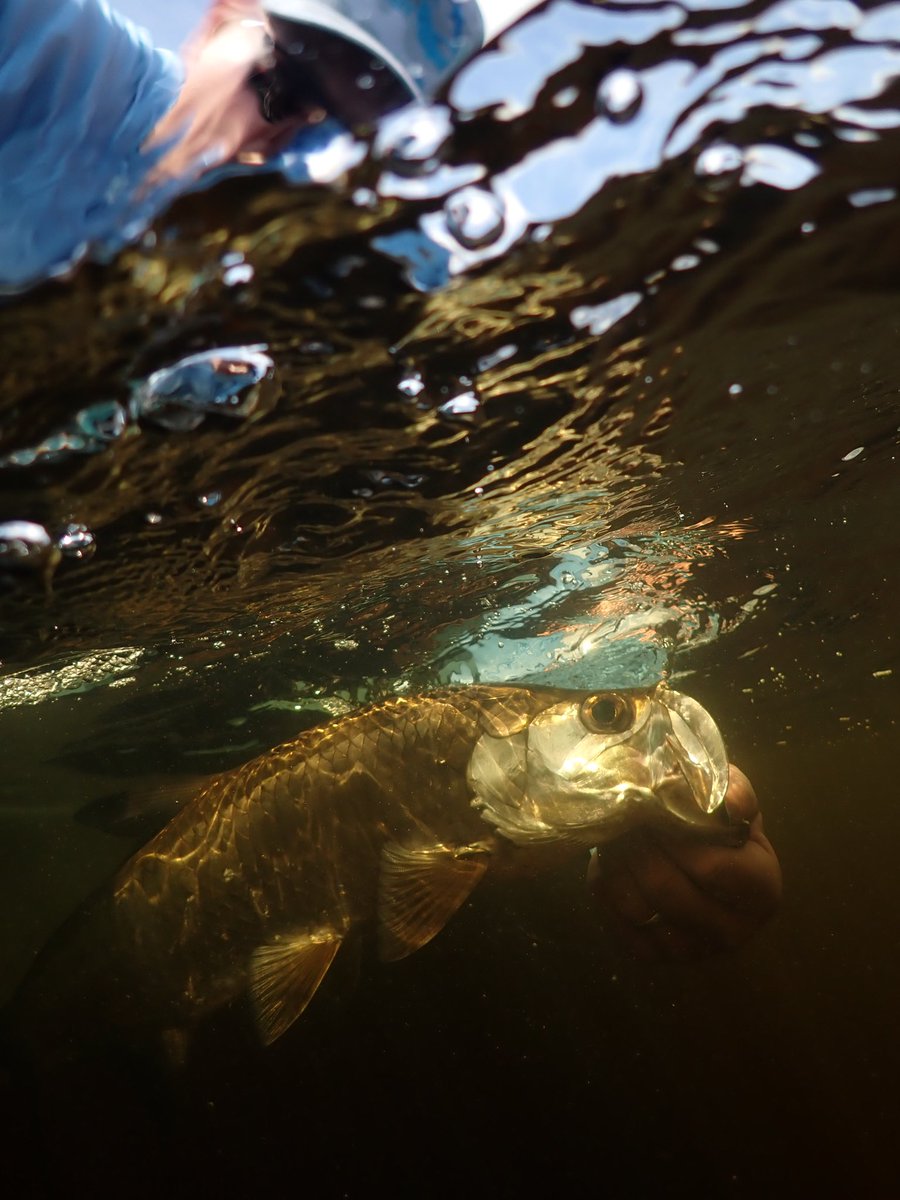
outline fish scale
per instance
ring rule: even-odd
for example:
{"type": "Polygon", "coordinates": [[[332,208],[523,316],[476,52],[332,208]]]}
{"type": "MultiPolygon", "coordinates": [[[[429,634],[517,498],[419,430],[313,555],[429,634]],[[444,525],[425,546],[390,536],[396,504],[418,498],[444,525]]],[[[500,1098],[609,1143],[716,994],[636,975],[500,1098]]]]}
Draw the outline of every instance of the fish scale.
{"type": "Polygon", "coordinates": [[[602,843],[640,824],[662,824],[708,838],[721,838],[728,761],[715,723],[696,702],[663,686],[598,693],[529,688],[477,686],[385,701],[312,730],[241,767],[207,781],[183,808],[49,944],[24,982],[12,1008],[38,1043],[63,1027],[68,1043],[88,1044],[96,1033],[134,1038],[189,1028],[224,1004],[249,994],[263,1042],[273,1042],[303,1013],[347,934],[356,926],[375,925],[381,957],[390,961],[417,950],[438,933],[487,872],[532,871],[552,858],[602,843]]]}

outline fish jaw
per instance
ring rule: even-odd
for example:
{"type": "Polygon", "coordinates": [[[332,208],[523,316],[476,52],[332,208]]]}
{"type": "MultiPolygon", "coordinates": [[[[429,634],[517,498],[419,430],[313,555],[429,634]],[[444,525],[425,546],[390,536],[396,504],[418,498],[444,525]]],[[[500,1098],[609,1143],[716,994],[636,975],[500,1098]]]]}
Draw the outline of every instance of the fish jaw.
{"type": "Polygon", "coordinates": [[[501,836],[519,846],[556,842],[590,846],[606,842],[639,825],[663,825],[719,840],[728,824],[723,818],[728,775],[727,754],[720,734],[710,715],[693,699],[660,685],[652,689],[632,689],[611,693],[571,693],[571,698],[550,704],[522,730],[501,739],[485,733],[476,744],[467,769],[475,810],[501,836]],[[617,728],[598,728],[590,712],[620,712],[617,728]]]}

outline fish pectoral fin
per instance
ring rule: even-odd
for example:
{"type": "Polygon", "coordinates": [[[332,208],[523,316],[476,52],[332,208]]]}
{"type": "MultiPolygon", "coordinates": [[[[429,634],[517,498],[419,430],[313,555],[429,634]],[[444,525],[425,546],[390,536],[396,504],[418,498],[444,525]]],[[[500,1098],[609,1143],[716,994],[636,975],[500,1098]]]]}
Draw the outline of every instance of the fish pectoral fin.
{"type": "Polygon", "coordinates": [[[379,938],[380,957],[386,961],[395,961],[412,953],[432,939],[463,904],[486,871],[491,851],[483,845],[456,847],[439,846],[409,849],[390,842],[382,852],[378,900],[379,938]]]}
{"type": "Polygon", "coordinates": [[[251,956],[250,985],[258,1026],[263,1043],[269,1045],[285,1032],[306,1008],[328,970],[343,940],[343,934],[333,929],[322,929],[279,939],[259,947],[251,956]]]}

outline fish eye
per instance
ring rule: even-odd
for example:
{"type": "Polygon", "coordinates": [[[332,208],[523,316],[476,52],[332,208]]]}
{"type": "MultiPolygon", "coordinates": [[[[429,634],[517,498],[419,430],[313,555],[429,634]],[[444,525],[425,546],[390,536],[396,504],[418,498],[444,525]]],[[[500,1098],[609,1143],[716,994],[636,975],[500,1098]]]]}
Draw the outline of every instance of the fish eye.
{"type": "Polygon", "coordinates": [[[626,697],[615,694],[605,694],[588,698],[582,705],[581,714],[582,721],[589,731],[600,734],[625,732],[632,723],[634,718],[634,706],[626,697]]]}

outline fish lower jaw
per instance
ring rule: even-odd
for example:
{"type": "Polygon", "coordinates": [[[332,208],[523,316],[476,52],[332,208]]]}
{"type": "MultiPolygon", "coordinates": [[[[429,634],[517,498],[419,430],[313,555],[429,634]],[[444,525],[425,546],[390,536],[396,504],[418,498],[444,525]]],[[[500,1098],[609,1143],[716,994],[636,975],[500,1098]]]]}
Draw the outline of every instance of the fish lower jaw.
{"type": "Polygon", "coordinates": [[[555,845],[571,848],[578,846],[588,848],[597,842],[594,830],[579,824],[567,825],[551,825],[536,819],[528,820],[517,814],[511,819],[510,815],[500,813],[486,806],[479,810],[480,818],[491,826],[498,837],[518,847],[547,847],[555,845]]]}
{"type": "Polygon", "coordinates": [[[501,838],[516,845],[525,845],[550,842],[557,839],[557,833],[552,827],[538,820],[529,820],[520,813],[514,810],[502,813],[492,808],[486,802],[473,802],[473,807],[481,819],[495,831],[501,838]]]}

